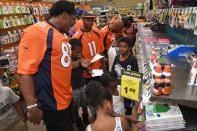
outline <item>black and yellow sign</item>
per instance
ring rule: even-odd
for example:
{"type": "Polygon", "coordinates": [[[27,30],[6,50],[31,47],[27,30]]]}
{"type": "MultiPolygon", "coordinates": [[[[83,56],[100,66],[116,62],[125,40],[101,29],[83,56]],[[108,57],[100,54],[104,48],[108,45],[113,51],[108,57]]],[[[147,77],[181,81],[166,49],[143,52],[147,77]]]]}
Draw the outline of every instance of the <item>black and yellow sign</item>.
{"type": "Polygon", "coordinates": [[[122,96],[129,99],[137,101],[139,101],[140,88],[141,86],[142,78],[143,78],[141,73],[134,72],[130,71],[124,71],[122,72],[121,83],[121,96],[122,96]]]}

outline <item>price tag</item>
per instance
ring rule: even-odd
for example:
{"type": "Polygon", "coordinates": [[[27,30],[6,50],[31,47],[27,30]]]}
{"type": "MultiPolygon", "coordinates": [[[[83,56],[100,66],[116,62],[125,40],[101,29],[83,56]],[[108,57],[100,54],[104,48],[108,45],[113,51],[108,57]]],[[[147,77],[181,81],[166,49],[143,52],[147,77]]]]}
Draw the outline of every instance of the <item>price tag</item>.
{"type": "Polygon", "coordinates": [[[130,71],[124,71],[122,72],[121,83],[121,96],[122,96],[129,99],[136,101],[139,101],[140,92],[141,88],[140,88],[142,84],[140,83],[142,83],[142,79],[143,77],[141,73],[134,72],[130,71]]]}

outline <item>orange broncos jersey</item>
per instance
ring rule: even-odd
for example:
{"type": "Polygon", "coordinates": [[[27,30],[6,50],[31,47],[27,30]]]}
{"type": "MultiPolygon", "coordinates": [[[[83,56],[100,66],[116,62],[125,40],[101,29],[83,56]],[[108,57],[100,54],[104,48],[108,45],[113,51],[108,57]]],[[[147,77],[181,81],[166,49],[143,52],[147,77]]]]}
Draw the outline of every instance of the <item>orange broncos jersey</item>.
{"type": "MultiPolygon", "coordinates": [[[[89,32],[83,32],[81,29],[76,32],[76,34],[72,37],[75,38],[80,39],[82,43],[82,53],[83,57],[87,59],[92,60],[95,55],[98,54],[102,53],[104,51],[104,47],[101,41],[100,40],[100,36],[98,32],[99,32],[98,30],[94,29],[93,29],[89,32]]],[[[96,69],[101,69],[101,63],[100,61],[96,61],[96,62],[92,64],[89,68],[89,70],[96,69]]],[[[88,71],[84,71],[84,77],[89,78],[91,77],[90,73],[88,71]]]]}
{"type": "Polygon", "coordinates": [[[113,42],[114,42],[115,38],[114,39],[114,34],[109,30],[109,26],[107,25],[101,29],[100,32],[101,41],[102,41],[106,51],[108,51],[108,50],[113,42]]]}
{"type": "Polygon", "coordinates": [[[45,110],[62,110],[67,108],[70,104],[72,98],[71,75],[72,68],[71,65],[71,54],[70,45],[68,42],[68,38],[65,38],[63,34],[62,34],[50,24],[46,22],[41,22],[27,28],[24,32],[22,36],[21,41],[19,45],[18,64],[18,74],[24,74],[33,75],[34,79],[35,91],[38,102],[38,108],[45,110]]]}
{"type": "MultiPolygon", "coordinates": [[[[83,22],[81,18],[80,20],[79,20],[75,23],[74,28],[76,32],[81,29],[82,26],[83,28],[83,22]]],[[[95,22],[93,25],[93,28],[97,28],[98,29],[97,25],[96,24],[95,22]]]]}

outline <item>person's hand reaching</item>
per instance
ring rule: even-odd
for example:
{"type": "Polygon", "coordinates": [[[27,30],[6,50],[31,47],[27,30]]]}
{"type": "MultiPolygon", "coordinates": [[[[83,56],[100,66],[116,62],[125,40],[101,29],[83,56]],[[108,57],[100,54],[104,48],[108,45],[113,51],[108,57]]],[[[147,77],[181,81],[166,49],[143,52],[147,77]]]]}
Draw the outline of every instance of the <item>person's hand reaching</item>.
{"type": "Polygon", "coordinates": [[[90,64],[90,60],[82,58],[81,57],[80,62],[81,66],[85,68],[89,68],[88,67],[91,63],[90,64]]]}

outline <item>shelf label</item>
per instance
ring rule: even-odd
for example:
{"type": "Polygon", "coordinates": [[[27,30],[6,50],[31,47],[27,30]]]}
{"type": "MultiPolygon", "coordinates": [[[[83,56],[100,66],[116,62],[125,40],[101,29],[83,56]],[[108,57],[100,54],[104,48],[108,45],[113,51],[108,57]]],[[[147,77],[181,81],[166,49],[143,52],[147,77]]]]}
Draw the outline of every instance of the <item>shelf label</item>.
{"type": "Polygon", "coordinates": [[[131,71],[122,71],[121,84],[121,96],[123,96],[124,97],[135,101],[139,101],[140,92],[142,83],[142,79],[143,77],[141,73],[139,73],[131,71]]]}

